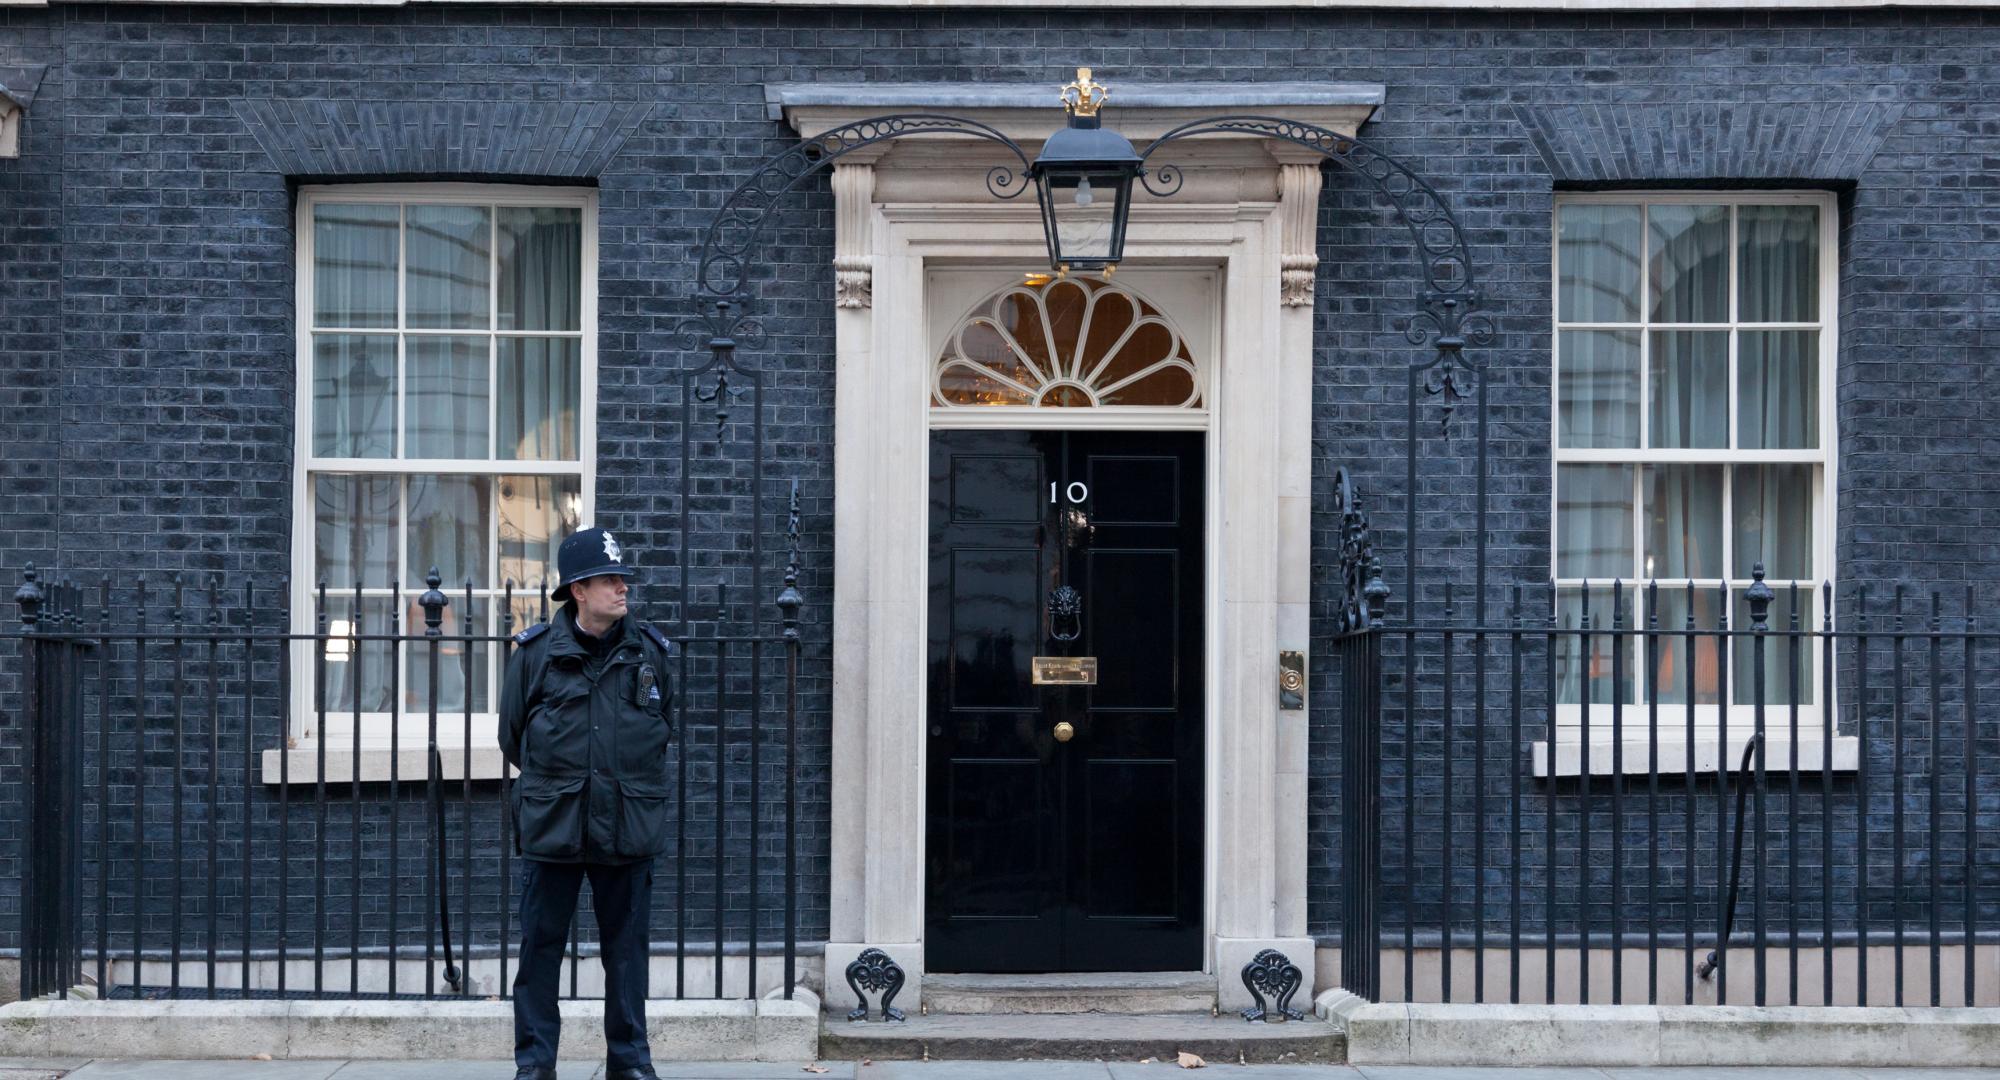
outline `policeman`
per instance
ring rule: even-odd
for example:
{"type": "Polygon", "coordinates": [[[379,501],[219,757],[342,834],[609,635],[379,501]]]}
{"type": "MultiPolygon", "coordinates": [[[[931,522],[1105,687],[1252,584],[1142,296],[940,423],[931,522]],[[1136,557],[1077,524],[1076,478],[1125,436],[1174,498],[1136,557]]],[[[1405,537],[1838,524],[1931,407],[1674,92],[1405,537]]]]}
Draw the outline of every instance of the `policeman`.
{"type": "Polygon", "coordinates": [[[515,833],[523,861],[520,962],[514,986],[516,1080],[554,1080],[559,1037],[558,973],[583,878],[591,882],[605,974],[606,1080],[656,1080],[644,1025],[654,858],[663,852],[668,823],[666,757],[671,735],[665,674],[670,647],[659,630],[627,614],[629,568],[613,535],[601,528],[587,528],[566,538],[559,548],[557,601],[565,601],[553,619],[516,634],[501,696],[499,740],[506,761],[521,771],[511,791],[515,833]]]}

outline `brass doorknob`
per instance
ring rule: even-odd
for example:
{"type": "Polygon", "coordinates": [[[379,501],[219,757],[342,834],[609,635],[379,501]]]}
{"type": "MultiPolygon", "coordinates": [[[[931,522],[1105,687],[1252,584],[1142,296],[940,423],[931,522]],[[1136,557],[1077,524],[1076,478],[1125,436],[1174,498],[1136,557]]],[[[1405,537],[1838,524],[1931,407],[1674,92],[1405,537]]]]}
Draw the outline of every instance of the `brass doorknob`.
{"type": "Polygon", "coordinates": [[[1065,743],[1071,740],[1075,733],[1075,728],[1070,722],[1064,721],[1056,724],[1053,729],[1054,738],[1059,742],[1065,743]]]}

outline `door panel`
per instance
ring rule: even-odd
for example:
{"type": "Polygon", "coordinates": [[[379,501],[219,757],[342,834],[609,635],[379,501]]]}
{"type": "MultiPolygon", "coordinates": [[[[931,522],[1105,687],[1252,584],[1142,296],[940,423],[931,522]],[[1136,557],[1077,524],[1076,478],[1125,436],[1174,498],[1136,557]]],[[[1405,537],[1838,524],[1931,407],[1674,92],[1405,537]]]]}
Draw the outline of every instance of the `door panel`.
{"type": "Polygon", "coordinates": [[[1092,712],[1176,709],[1179,697],[1179,681],[1173,677],[1178,648],[1180,600],[1179,553],[1175,551],[1106,551],[1094,548],[1087,554],[1090,590],[1085,597],[1085,612],[1116,613],[1115,624],[1100,636],[1093,627],[1089,639],[1100,657],[1099,683],[1089,699],[1092,712]],[[1133,663],[1105,664],[1102,659],[1106,652],[1133,658],[1133,663]]]}
{"type": "Polygon", "coordinates": [[[1201,966],[1203,437],[1195,433],[960,431],[933,434],[929,619],[927,968],[938,971],[1184,970],[1201,966]],[[1095,656],[1100,679],[1095,686],[1036,686],[1029,676],[1033,656],[1095,656]],[[1061,585],[1077,590],[1082,612],[1074,619],[1051,613],[1051,593],[1061,585]],[[1067,743],[1053,735],[1063,722],[1076,732],[1067,743]]]}
{"type": "Polygon", "coordinates": [[[948,865],[962,876],[963,885],[956,895],[956,913],[971,918],[1040,918],[1044,897],[1035,882],[1046,874],[1053,861],[1048,834],[1018,827],[1023,812],[1034,817],[1041,808],[1019,804],[1023,791],[1032,799],[1040,792],[1035,777],[1041,766],[1037,760],[1010,761],[997,759],[954,762],[950,768],[948,865]],[[976,868],[999,868],[999,872],[973,873],[976,868]]]}
{"type": "Polygon", "coordinates": [[[1023,598],[1033,596],[1040,569],[1038,552],[1033,549],[959,548],[951,552],[949,591],[951,676],[949,699],[955,714],[984,709],[1037,709],[1038,701],[1029,680],[1030,663],[1038,638],[1038,611],[1023,598]]]}
{"type": "Polygon", "coordinates": [[[1089,762],[1084,827],[1087,835],[1103,840],[1086,849],[1084,908],[1098,919],[1172,919],[1175,913],[1176,843],[1173,829],[1150,824],[1175,821],[1176,762],[1124,761],[1112,759],[1089,762]],[[1101,857],[1099,850],[1118,851],[1113,857],[1101,857]]]}

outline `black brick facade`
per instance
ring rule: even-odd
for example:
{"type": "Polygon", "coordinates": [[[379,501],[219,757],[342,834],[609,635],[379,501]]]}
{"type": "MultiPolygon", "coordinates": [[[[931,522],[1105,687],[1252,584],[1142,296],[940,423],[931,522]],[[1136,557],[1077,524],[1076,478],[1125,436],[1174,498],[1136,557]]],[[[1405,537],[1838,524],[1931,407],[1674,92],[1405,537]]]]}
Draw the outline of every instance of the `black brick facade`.
{"type": "MultiPolygon", "coordinates": [[[[1057,86],[1083,61],[1104,79],[1382,82],[1388,99],[1362,134],[1430,179],[1466,226],[1500,336],[1486,352],[1493,459],[1488,537],[1498,611],[1512,582],[1541,582],[1549,560],[1550,209],[1558,187],[1769,186],[1841,190],[1838,571],[1844,584],[1904,578],[1990,603],[2000,580],[2000,419],[1991,282],[2000,260],[2000,15],[1964,10],[1716,13],[1122,12],[556,7],[257,8],[72,5],[0,12],[0,61],[50,65],[14,160],[0,167],[0,568],[37,562],[93,582],[103,573],[273,579],[290,570],[295,184],[332,179],[594,180],[600,193],[598,511],[662,583],[676,580],[681,324],[698,235],[721,198],[786,137],[765,115],[763,85],[774,82],[970,80],[1057,86]],[[414,132],[484,133],[455,151],[414,132]]],[[[1332,173],[1321,218],[1315,392],[1315,712],[1332,718],[1333,467],[1348,464],[1371,495],[1387,550],[1399,552],[1404,337],[1399,319],[1415,289],[1407,234],[1352,176],[1332,173]]],[[[823,182],[786,214],[759,266],[774,480],[798,476],[806,492],[806,635],[823,674],[831,595],[832,203],[823,182]]],[[[1425,586],[1470,588],[1470,444],[1462,429],[1448,442],[1427,436],[1422,499],[1425,586]]],[[[1321,724],[1312,746],[1312,930],[1337,928],[1337,737],[1321,724]]],[[[824,936],[827,687],[821,674],[808,689],[806,937],[824,936]]],[[[0,810],[0,944],[15,945],[19,801],[0,810]]],[[[691,543],[698,581],[748,520],[740,502],[718,502],[691,543]]],[[[0,790],[19,791],[18,729],[0,728],[0,790]]],[[[2000,817],[2000,789],[1986,781],[1979,812],[2000,817]]]]}

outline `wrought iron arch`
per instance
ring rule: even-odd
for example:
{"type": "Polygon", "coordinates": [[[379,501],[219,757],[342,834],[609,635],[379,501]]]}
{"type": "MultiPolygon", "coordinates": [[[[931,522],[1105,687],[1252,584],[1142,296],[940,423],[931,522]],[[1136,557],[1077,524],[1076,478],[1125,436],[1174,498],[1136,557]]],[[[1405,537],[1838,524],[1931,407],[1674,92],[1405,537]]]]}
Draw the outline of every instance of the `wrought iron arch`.
{"type": "Polygon", "coordinates": [[[744,305],[748,262],[780,200],[813,175],[848,154],[879,143],[906,137],[953,135],[981,139],[1001,146],[1020,162],[1019,173],[1004,163],[988,170],[987,188],[997,198],[1013,199],[1027,189],[1026,175],[1030,162],[1022,147],[997,129],[978,121],[942,114],[915,113],[879,116],[836,127],[797,143],[767,160],[728,196],[705,232],[696,272],[697,302],[715,337],[729,337],[745,316],[744,305]],[[708,308],[714,308],[719,318],[711,317],[708,308]]]}
{"type": "MultiPolygon", "coordinates": [[[[1140,154],[1142,183],[1156,198],[1173,196],[1182,186],[1182,167],[1169,163],[1143,168],[1162,148],[1192,137],[1211,134],[1250,135],[1289,143],[1318,152],[1325,160],[1367,179],[1393,209],[1411,236],[1422,286],[1404,334],[1413,345],[1434,344],[1434,354],[1409,365],[1405,584],[1415,581],[1417,404],[1419,395],[1442,396],[1442,432],[1448,435],[1455,410],[1469,388],[1476,388],[1477,534],[1483,537],[1486,499],[1486,383],[1483,363],[1465,355],[1466,345],[1489,345],[1495,336],[1464,231],[1437,190],[1400,160],[1359,138],[1310,124],[1261,115],[1225,115],[1188,122],[1159,136],[1140,154]]],[[[842,157],[872,145],[906,137],[955,136],[981,139],[1005,149],[1020,165],[996,165],[987,172],[987,190],[997,198],[1012,199],[1026,191],[1030,160],[1020,145],[990,125],[945,113],[886,114],[846,124],[800,141],[764,162],[726,198],[703,235],[694,281],[695,314],[680,325],[684,348],[696,352],[706,339],[710,360],[683,373],[683,403],[713,403],[718,443],[726,432],[732,399],[747,390],[752,398],[754,439],[753,492],[762,490],[762,382],[759,372],[737,361],[738,342],[755,343],[761,333],[750,317],[748,266],[781,200],[842,157]],[[749,386],[731,388],[732,375],[749,386]]],[[[1483,610],[1486,556],[1479,543],[1477,604],[1483,610]]],[[[682,428],[682,477],[690,461],[686,425],[682,428]]],[[[684,520],[682,573],[688,564],[684,520]]],[[[762,555],[753,542],[753,560],[762,555]]]]}
{"type": "MultiPolygon", "coordinates": [[[[1435,341],[1436,355],[1410,366],[1420,371],[1430,371],[1428,391],[1433,394],[1448,392],[1445,416],[1448,425],[1452,399],[1461,395],[1460,379],[1476,379],[1484,365],[1463,355],[1465,344],[1488,345],[1493,335],[1491,319],[1481,308],[1482,299],[1471,254],[1460,225],[1434,187],[1396,158],[1358,138],[1302,122],[1258,115],[1226,115],[1189,122],[1160,135],[1139,155],[1143,164],[1170,143],[1206,134],[1246,134],[1290,143],[1318,152],[1324,159],[1368,180],[1393,207],[1410,234],[1424,286],[1418,297],[1422,307],[1411,315],[1405,337],[1416,346],[1435,341]]],[[[1168,197],[1178,192],[1183,180],[1181,168],[1169,162],[1142,174],[1142,184],[1156,197],[1168,197]]]]}
{"type": "MultiPolygon", "coordinates": [[[[1483,362],[1465,355],[1465,345],[1489,345],[1495,335],[1491,316],[1483,310],[1475,265],[1461,227],[1436,189],[1398,159],[1356,137],[1306,123],[1259,115],[1225,115],[1186,123],[1157,137],[1140,156],[1142,165],[1164,146],[1196,135],[1221,133],[1259,136],[1315,150],[1326,160],[1367,179],[1393,207],[1410,233],[1424,285],[1404,336],[1414,345],[1435,343],[1435,355],[1409,365],[1405,453],[1405,614],[1413,622],[1418,553],[1418,392],[1442,398],[1441,434],[1449,435],[1454,414],[1470,383],[1475,399],[1475,614],[1483,622],[1486,602],[1487,388],[1483,362]]],[[[1148,191],[1160,197],[1178,191],[1182,179],[1179,167],[1166,163],[1143,177],[1148,191]]],[[[1376,603],[1368,605],[1377,624],[1388,593],[1378,571],[1372,576],[1376,603]]],[[[1351,499],[1351,485],[1342,469],[1343,509],[1351,499]]]]}

